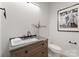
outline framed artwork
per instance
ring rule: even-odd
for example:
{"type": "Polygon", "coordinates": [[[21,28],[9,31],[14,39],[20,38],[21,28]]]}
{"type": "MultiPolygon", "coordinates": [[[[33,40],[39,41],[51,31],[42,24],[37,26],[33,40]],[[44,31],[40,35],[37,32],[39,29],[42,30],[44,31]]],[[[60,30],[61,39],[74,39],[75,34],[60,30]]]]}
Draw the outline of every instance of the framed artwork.
{"type": "Polygon", "coordinates": [[[58,31],[72,31],[70,32],[74,31],[72,32],[78,32],[79,30],[79,3],[77,4],[76,4],[72,6],[59,10],[58,9],[57,16],[58,20],[57,18],[58,21],[57,22],[57,27],[58,31]]]}

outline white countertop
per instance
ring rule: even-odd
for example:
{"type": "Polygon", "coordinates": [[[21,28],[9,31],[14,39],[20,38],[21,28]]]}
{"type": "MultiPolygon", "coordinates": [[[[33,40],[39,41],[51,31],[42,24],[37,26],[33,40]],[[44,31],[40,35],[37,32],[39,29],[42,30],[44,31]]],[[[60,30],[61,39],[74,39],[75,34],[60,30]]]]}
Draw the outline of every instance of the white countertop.
{"type": "MultiPolygon", "coordinates": [[[[41,37],[36,41],[35,41],[28,43],[21,44],[14,46],[13,47],[10,40],[9,44],[9,51],[10,51],[23,47],[34,43],[39,42],[43,40],[47,40],[46,39],[41,37]]],[[[26,38],[25,40],[27,40],[26,38]]]]}

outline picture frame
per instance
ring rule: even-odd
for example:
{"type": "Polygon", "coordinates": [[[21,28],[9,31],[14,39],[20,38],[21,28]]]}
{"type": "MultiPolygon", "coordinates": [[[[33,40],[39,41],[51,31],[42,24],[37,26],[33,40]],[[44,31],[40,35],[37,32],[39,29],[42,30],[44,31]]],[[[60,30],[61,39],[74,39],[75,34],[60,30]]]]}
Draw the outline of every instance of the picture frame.
{"type": "Polygon", "coordinates": [[[79,3],[76,4],[65,8],[64,8],[57,11],[57,30],[60,31],[73,32],[79,32],[79,3]]]}

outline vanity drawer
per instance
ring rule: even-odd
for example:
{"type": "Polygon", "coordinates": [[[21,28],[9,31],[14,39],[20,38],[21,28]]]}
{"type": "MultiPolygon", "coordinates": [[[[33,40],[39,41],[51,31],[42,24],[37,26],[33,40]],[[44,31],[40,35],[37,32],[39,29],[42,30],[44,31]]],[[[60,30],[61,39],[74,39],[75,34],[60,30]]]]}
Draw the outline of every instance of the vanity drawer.
{"type": "Polygon", "coordinates": [[[14,57],[22,57],[30,55],[29,54],[28,50],[29,51],[28,47],[26,50],[25,48],[27,47],[19,49],[12,51],[11,52],[11,56],[14,57]]]}
{"type": "Polygon", "coordinates": [[[48,50],[45,48],[43,49],[40,50],[40,49],[35,53],[31,56],[33,57],[47,57],[48,55],[48,50]]]}
{"type": "Polygon", "coordinates": [[[35,43],[28,46],[29,48],[33,49],[43,47],[41,48],[47,47],[47,46],[44,41],[40,41],[40,42],[35,43]]]}
{"type": "Polygon", "coordinates": [[[31,44],[27,46],[22,47],[12,51],[10,51],[12,57],[26,57],[27,56],[27,57],[32,57],[32,56],[44,56],[45,55],[46,57],[48,53],[48,45],[47,45],[47,41],[40,41],[40,42],[36,42],[36,43],[31,44]],[[44,52],[44,55],[43,55],[43,52],[44,52]]]}
{"type": "Polygon", "coordinates": [[[47,49],[41,46],[37,48],[31,50],[30,53],[31,56],[35,54],[37,54],[41,51],[47,49]]]}

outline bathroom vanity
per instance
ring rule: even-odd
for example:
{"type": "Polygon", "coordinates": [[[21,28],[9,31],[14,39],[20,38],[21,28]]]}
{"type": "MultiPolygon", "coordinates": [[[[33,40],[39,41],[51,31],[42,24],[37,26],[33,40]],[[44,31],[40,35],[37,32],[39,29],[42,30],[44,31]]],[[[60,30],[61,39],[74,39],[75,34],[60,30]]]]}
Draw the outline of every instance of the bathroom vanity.
{"type": "Polygon", "coordinates": [[[13,57],[47,57],[48,55],[48,39],[43,38],[39,38],[38,40],[33,42],[21,44],[16,46],[11,46],[11,44],[9,48],[10,54],[10,56],[13,57]]]}

